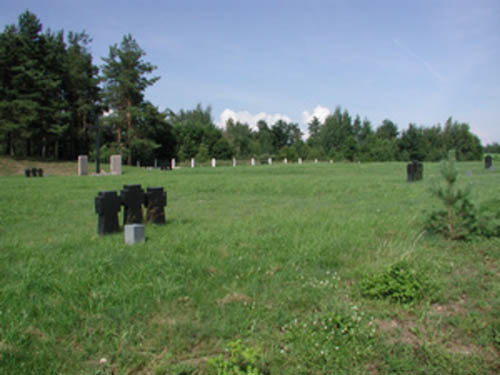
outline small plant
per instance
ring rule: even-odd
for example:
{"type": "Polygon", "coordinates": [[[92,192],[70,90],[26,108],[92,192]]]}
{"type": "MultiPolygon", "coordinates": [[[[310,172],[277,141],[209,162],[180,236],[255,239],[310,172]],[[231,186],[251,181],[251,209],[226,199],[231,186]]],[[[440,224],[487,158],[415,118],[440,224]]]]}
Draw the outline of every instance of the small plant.
{"type": "Polygon", "coordinates": [[[439,185],[433,189],[433,194],[444,203],[445,208],[441,210],[432,212],[428,218],[425,227],[430,232],[442,234],[446,238],[454,240],[467,240],[478,232],[478,221],[475,208],[469,198],[470,194],[470,189],[461,190],[456,186],[458,174],[456,167],[455,152],[453,149],[448,154],[448,160],[442,162],[441,167],[441,174],[445,181],[445,186],[439,185]]]}
{"type": "Polygon", "coordinates": [[[427,282],[423,276],[411,268],[407,262],[398,262],[388,268],[383,272],[366,277],[361,283],[362,295],[369,298],[382,299],[387,298],[394,302],[405,304],[409,304],[417,301],[423,298],[426,293],[432,292],[432,286],[427,282]]]}
{"type": "Polygon", "coordinates": [[[225,358],[222,354],[209,360],[208,363],[216,369],[218,375],[260,375],[262,374],[258,368],[257,363],[260,357],[258,352],[255,348],[245,347],[241,342],[241,340],[237,340],[228,343],[226,350],[228,353],[229,358],[225,358]]]}

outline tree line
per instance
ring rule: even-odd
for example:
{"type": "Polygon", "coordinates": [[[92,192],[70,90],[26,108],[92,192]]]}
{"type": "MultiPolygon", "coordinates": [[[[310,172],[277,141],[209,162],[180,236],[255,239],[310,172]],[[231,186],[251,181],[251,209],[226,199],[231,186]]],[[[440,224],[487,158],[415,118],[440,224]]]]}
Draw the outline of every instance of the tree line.
{"type": "Polygon", "coordinates": [[[19,16],[17,24],[6,26],[0,37],[0,153],[23,157],[36,157],[73,160],[80,154],[94,154],[98,124],[100,131],[100,156],[106,160],[110,154],[120,153],[129,165],[138,160],[145,164],[151,164],[154,159],[163,160],[174,158],[185,160],[192,158],[203,161],[213,157],[219,159],[261,157],[285,158],[289,160],[304,159],[367,161],[411,160],[434,161],[445,158],[449,149],[456,149],[458,160],[479,160],[483,151],[479,138],[471,132],[468,124],[455,121],[450,117],[444,124],[425,127],[412,124],[400,132],[395,124],[386,118],[376,130],[369,120],[350,115],[348,111],[339,107],[322,122],[315,116],[308,125],[309,136],[305,142],[298,123],[279,120],[272,125],[261,119],[254,129],[248,124],[229,119],[222,130],[213,121],[210,107],[203,108],[201,104],[192,109],[175,112],[169,109],[162,111],[144,98],[145,90],[161,78],[151,75],[157,67],[144,60],[145,53],[131,35],[125,35],[120,43],[111,46],[102,66],[95,66],[89,47],[92,39],[84,32],[43,31],[42,24],[33,13],[26,11],[19,16]]]}

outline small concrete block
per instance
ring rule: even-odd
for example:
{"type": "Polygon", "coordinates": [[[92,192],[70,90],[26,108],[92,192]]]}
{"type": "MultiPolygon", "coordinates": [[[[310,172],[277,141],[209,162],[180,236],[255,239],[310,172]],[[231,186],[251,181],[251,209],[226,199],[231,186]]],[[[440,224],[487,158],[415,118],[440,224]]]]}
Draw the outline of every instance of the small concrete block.
{"type": "Polygon", "coordinates": [[[145,241],[145,229],[144,224],[128,224],[124,226],[125,239],[125,243],[130,244],[134,244],[136,243],[145,241]]]}

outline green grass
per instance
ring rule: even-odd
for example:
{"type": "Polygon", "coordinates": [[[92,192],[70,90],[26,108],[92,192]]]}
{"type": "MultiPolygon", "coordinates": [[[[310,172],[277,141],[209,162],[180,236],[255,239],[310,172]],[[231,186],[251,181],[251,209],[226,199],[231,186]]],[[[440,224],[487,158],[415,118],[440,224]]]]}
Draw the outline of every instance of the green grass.
{"type": "MultiPolygon", "coordinates": [[[[50,176],[42,178],[1,177],[0,214],[0,374],[217,374],[211,363],[236,341],[258,355],[259,372],[271,374],[497,374],[500,368],[500,241],[496,239],[454,243],[422,233],[424,213],[438,204],[429,192],[432,181],[439,178],[439,164],[425,163],[423,182],[407,184],[405,163],[342,164],[311,164],[300,165],[246,166],[162,171],[125,167],[123,176],[50,176]],[[96,235],[97,216],[94,212],[94,198],[100,190],[121,190],[123,185],[134,183],[147,187],[162,186],[168,191],[167,226],[146,225],[146,243],[129,246],[124,244],[123,233],[102,237],[96,235]],[[362,282],[398,262],[404,262],[431,286],[416,303],[402,305],[389,300],[363,297],[362,282]]],[[[477,203],[499,195],[500,171],[485,171],[483,162],[458,164],[461,184],[472,184],[472,200],[477,203]]]]}

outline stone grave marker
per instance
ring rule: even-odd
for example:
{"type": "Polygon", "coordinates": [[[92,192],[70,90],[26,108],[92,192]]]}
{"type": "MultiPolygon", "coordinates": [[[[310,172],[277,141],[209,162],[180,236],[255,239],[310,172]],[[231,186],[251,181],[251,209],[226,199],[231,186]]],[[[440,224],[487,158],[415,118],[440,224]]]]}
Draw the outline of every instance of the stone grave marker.
{"type": "Polygon", "coordinates": [[[131,185],[124,185],[124,187],[120,194],[121,203],[122,203],[124,207],[123,216],[123,224],[139,224],[143,223],[143,217],[142,206],[145,202],[146,196],[140,184],[135,184],[131,185]]]}
{"type": "Polygon", "coordinates": [[[110,171],[112,175],[121,175],[122,173],[122,162],[120,153],[115,155],[111,155],[110,158],[110,171]]]}
{"type": "Polygon", "coordinates": [[[251,166],[255,166],[255,158],[251,158],[251,166]]]}
{"type": "Polygon", "coordinates": [[[79,155],[78,158],[78,176],[84,176],[88,174],[88,156],[86,155],[79,155]]]}
{"type": "Polygon", "coordinates": [[[144,224],[128,224],[124,226],[124,229],[125,243],[131,245],[145,241],[145,228],[144,224]]]}
{"type": "Polygon", "coordinates": [[[484,160],[485,164],[485,169],[490,169],[492,166],[492,157],[491,155],[487,155],[484,160]]]}
{"type": "Polygon", "coordinates": [[[211,166],[215,168],[216,166],[216,160],[217,159],[213,158],[211,160],[211,166]]]}
{"type": "Polygon", "coordinates": [[[121,202],[120,198],[115,191],[101,191],[95,199],[95,210],[98,215],[98,222],[97,231],[99,235],[114,233],[119,231],[118,216],[119,210],[120,212],[121,202]]]}
{"type": "Polygon", "coordinates": [[[165,224],[165,215],[164,208],[167,204],[167,197],[166,193],[162,187],[151,187],[147,189],[145,194],[146,196],[146,218],[147,222],[152,222],[156,224],[165,224]]]}

